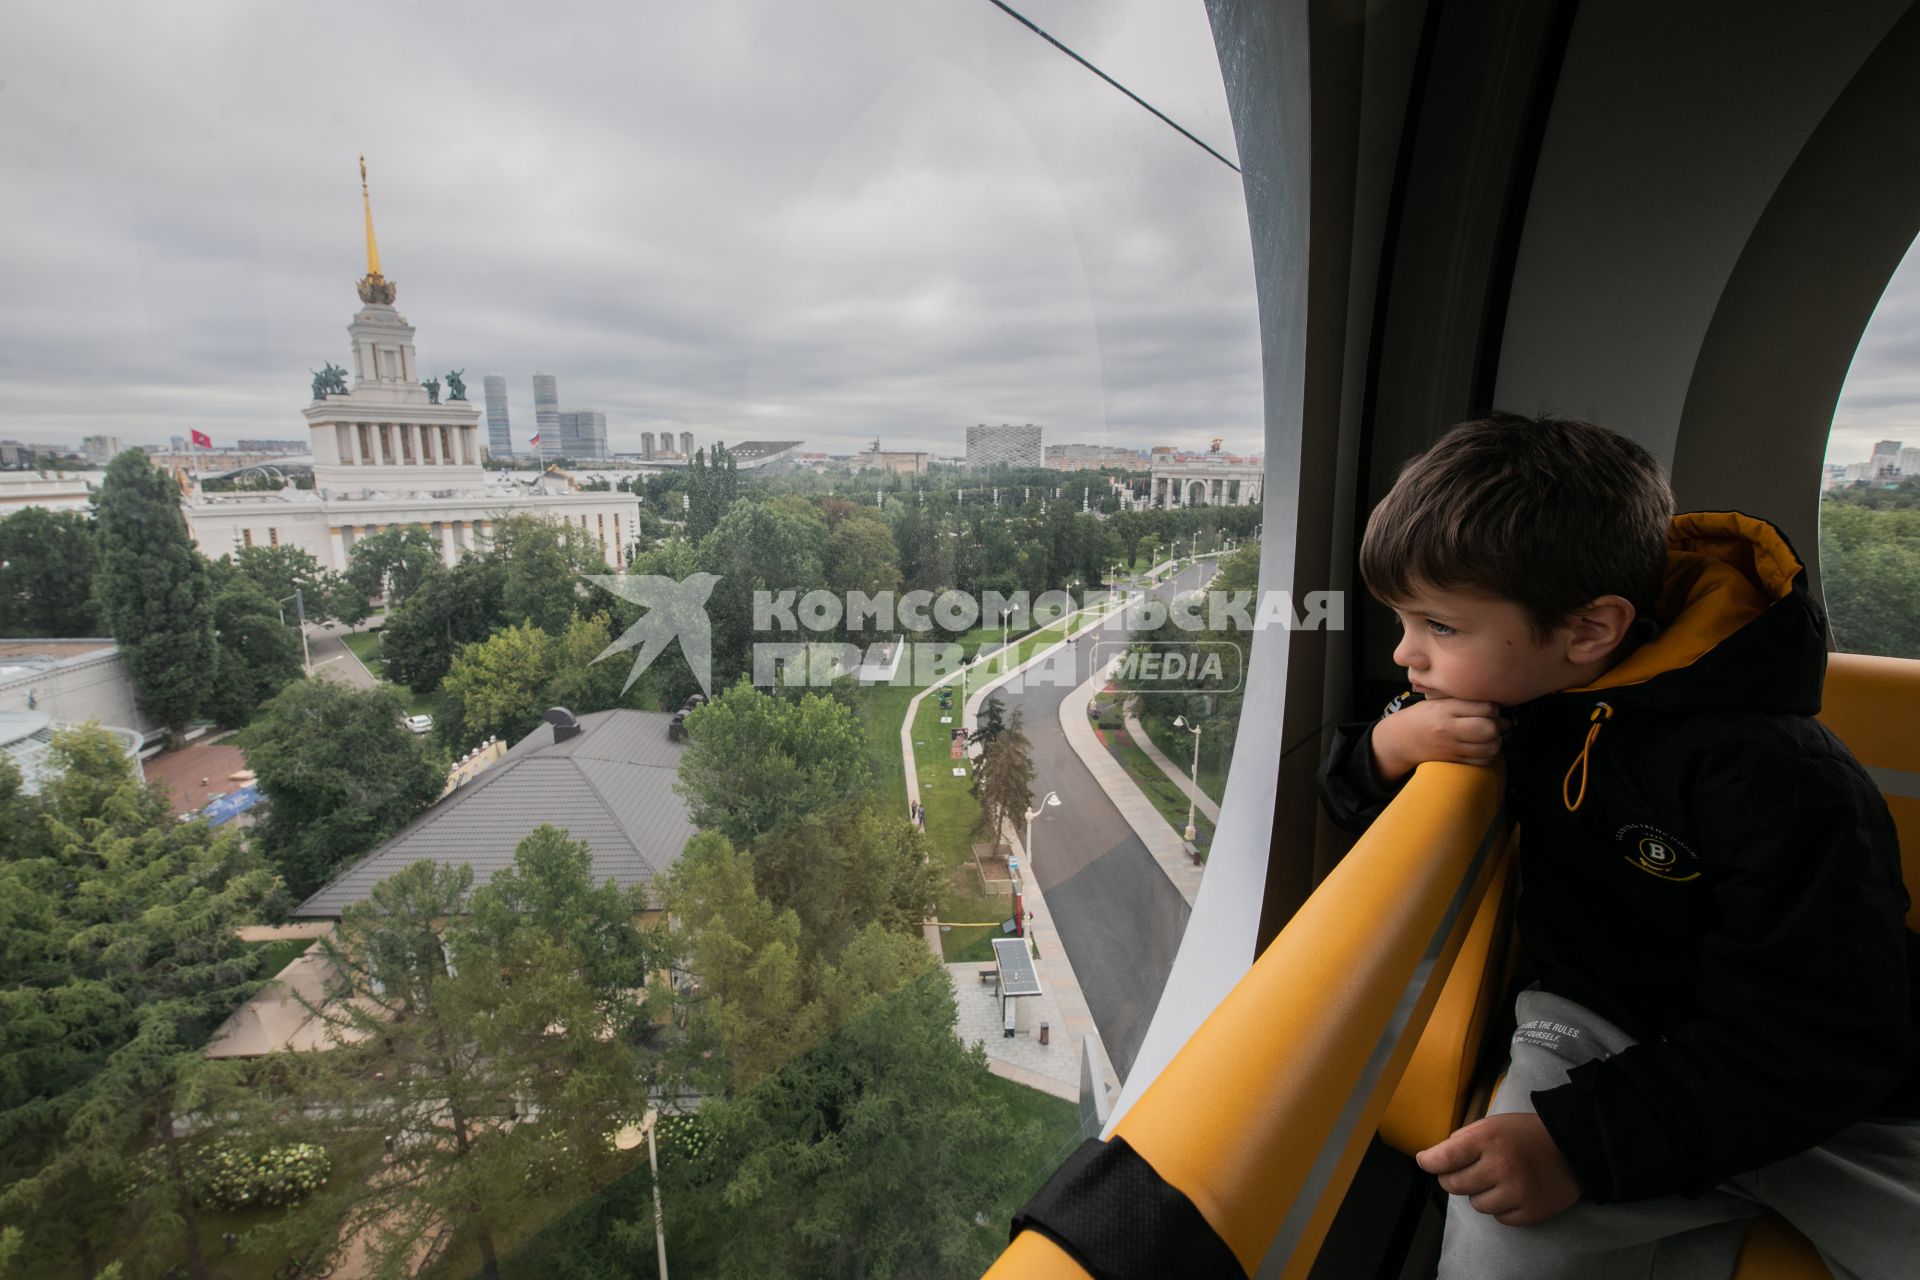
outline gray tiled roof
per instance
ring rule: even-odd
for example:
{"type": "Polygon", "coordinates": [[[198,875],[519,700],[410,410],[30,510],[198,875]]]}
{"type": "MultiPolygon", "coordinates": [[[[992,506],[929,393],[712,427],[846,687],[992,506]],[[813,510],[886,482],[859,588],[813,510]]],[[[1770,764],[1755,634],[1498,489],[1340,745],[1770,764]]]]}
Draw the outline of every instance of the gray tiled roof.
{"type": "Polygon", "coordinates": [[[470,865],[478,886],[511,864],[517,843],[543,822],[560,827],[592,849],[594,883],[649,886],[665,874],[696,830],[673,787],[683,746],[668,739],[669,714],[616,710],[579,716],[583,733],[556,745],[553,726],[543,724],[509,749],[504,758],[428,809],[368,856],[346,870],[292,911],[295,918],[337,918],[344,906],[366,899],[372,886],[418,860],[470,865]]]}

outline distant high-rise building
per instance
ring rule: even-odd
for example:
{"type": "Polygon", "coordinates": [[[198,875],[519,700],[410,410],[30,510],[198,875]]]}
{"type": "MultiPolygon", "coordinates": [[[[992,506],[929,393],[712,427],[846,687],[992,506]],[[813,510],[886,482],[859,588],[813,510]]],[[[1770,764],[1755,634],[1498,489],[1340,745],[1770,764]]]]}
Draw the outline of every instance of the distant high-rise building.
{"type": "Polygon", "coordinates": [[[502,374],[487,374],[483,380],[489,452],[493,457],[509,458],[513,452],[511,438],[506,381],[502,374]]]}
{"type": "Polygon", "coordinates": [[[558,416],[562,456],[578,461],[603,461],[607,460],[606,424],[604,412],[596,410],[561,411],[558,416]]]}
{"type": "Polygon", "coordinates": [[[103,465],[111,461],[121,450],[120,437],[109,435],[93,435],[84,437],[82,443],[82,452],[89,462],[103,465]]]}
{"type": "Polygon", "coordinates": [[[1045,465],[1041,426],[1029,423],[1017,426],[1008,424],[995,425],[979,424],[968,427],[966,461],[969,468],[990,469],[997,466],[1038,468],[1045,465]]]}
{"type": "Polygon", "coordinates": [[[1903,478],[1920,476],[1920,447],[1903,447],[1900,452],[1898,463],[1903,478]]]}
{"type": "Polygon", "coordinates": [[[680,433],[681,452],[684,458],[691,459],[694,451],[694,437],[692,432],[688,431],[680,433]]]}
{"type": "Polygon", "coordinates": [[[536,432],[540,440],[538,452],[542,459],[550,459],[562,456],[557,387],[557,378],[551,374],[535,373],[533,379],[536,422],[536,432]]]}
{"type": "Polygon", "coordinates": [[[640,455],[643,460],[650,461],[654,459],[654,434],[650,432],[642,432],[640,439],[640,455]]]}

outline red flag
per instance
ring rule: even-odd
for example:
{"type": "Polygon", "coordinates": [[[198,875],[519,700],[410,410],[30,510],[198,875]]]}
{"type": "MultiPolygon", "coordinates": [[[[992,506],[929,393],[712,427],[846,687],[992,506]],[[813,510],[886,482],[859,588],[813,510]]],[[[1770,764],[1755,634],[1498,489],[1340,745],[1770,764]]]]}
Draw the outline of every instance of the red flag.
{"type": "Polygon", "coordinates": [[[198,430],[190,430],[191,438],[194,445],[205,448],[213,448],[210,436],[198,430]]]}

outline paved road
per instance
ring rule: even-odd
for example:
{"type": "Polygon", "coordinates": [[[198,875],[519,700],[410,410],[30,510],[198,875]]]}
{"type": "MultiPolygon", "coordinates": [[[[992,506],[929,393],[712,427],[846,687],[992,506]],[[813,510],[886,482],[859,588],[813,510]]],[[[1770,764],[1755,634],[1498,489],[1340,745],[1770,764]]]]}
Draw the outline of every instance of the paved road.
{"type": "MultiPolygon", "coordinates": [[[[1124,1081],[1139,1050],[1186,927],[1190,909],[1068,744],[1059,722],[1059,703],[1090,674],[1093,646],[1102,640],[1111,643],[1120,634],[1101,628],[1076,642],[1072,677],[1040,678],[1012,687],[1002,696],[1023,710],[1025,727],[1033,746],[1036,799],[1058,790],[1063,805],[1034,820],[1029,872],[1038,878],[1113,1065],[1124,1081]]],[[[1164,596],[1199,585],[1213,570],[1210,562],[1187,571],[1155,593],[1164,596]]]]}
{"type": "MultiPolygon", "coordinates": [[[[348,629],[336,624],[329,627],[311,623],[306,632],[315,676],[334,680],[356,688],[373,689],[378,683],[345,645],[340,636],[348,629]]],[[[384,619],[376,616],[349,630],[362,631],[379,626],[384,619]]]]}

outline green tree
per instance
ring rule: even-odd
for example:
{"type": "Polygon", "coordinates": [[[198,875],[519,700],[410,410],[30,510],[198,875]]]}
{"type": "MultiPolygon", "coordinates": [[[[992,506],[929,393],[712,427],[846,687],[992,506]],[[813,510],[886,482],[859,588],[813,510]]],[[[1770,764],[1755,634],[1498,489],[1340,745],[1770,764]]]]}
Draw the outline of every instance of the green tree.
{"type": "Polygon", "coordinates": [[[445,737],[455,744],[497,736],[510,743],[518,740],[537,726],[548,703],[544,699],[553,674],[552,642],[537,626],[527,623],[502,630],[483,642],[469,645],[454,658],[450,672],[441,685],[445,737]]]}
{"type": "Polygon", "coordinates": [[[747,1091],[706,1102],[694,1122],[708,1142],[698,1159],[663,1160],[668,1236],[699,1274],[783,1277],[974,1276],[985,1270],[1005,1243],[999,1222],[983,1228],[975,1218],[1006,1200],[1024,1162],[1039,1159],[1037,1131],[1016,1126],[1004,1104],[991,1095],[983,1050],[963,1047],[953,1034],[954,998],[950,981],[918,940],[889,934],[875,925],[848,947],[837,976],[846,1009],[833,1032],[747,1091]]]}
{"type": "Polygon", "coordinates": [[[752,645],[758,641],[813,638],[797,634],[757,635],[754,629],[755,592],[794,593],[793,599],[825,584],[820,551],[825,539],[825,524],[814,512],[750,499],[737,502],[700,543],[701,567],[720,578],[708,600],[707,610],[711,625],[713,678],[717,685],[751,673],[752,645]]]}
{"type": "Polygon", "coordinates": [[[274,601],[250,578],[234,572],[217,590],[213,603],[217,647],[214,680],[202,708],[203,713],[228,726],[244,726],[262,703],[290,681],[302,677],[304,662],[302,642],[291,624],[282,621],[274,601]]]}
{"type": "Polygon", "coordinates": [[[290,621],[296,617],[295,600],[289,599],[298,591],[307,622],[319,623],[351,613],[362,597],[339,575],[324,569],[311,553],[291,544],[246,546],[231,555],[231,563],[285,613],[290,621]]]}
{"type": "Polygon", "coordinates": [[[539,929],[571,946],[610,1017],[625,1018],[636,1009],[632,995],[646,986],[663,947],[636,924],[648,907],[646,891],[638,886],[622,888],[612,881],[593,884],[591,848],[553,825],[541,824],[517,845],[514,865],[501,871],[472,894],[465,923],[473,939],[495,950],[508,945],[516,929],[539,929]]]}
{"type": "Polygon", "coordinates": [[[748,1088],[815,1043],[826,1028],[825,1000],[810,992],[802,950],[802,927],[797,913],[777,906],[755,891],[752,858],[717,832],[703,832],[690,841],[668,877],[665,899],[670,916],[686,930],[681,964],[697,977],[684,1002],[690,1010],[696,1047],[714,1043],[724,1052],[719,1076],[703,1070],[706,1087],[748,1088]]]}
{"type": "Polygon", "coordinates": [[[1017,705],[1007,726],[982,753],[978,771],[984,780],[980,785],[981,827],[997,840],[1006,824],[1019,822],[1032,803],[1032,785],[1035,772],[1031,757],[1031,745],[1023,730],[1023,711],[1017,705]]]}
{"type": "Polygon", "coordinates": [[[410,1277],[415,1249],[442,1226],[479,1249],[482,1276],[499,1277],[495,1225],[519,1213],[529,1195],[576,1199],[603,1184],[621,1165],[608,1137],[644,1112],[650,1062],[630,1032],[642,1022],[637,977],[645,964],[645,945],[627,912],[632,896],[590,886],[588,850],[545,827],[525,839],[498,885],[472,889],[472,870],[419,862],[376,886],[367,901],[347,908],[327,953],[337,975],[322,1012],[337,1047],[292,1062],[278,1114],[285,1131],[348,1148],[371,1132],[390,1135],[393,1151],[378,1176],[362,1181],[340,1179],[269,1231],[274,1242],[302,1254],[332,1255],[344,1237],[365,1241],[374,1277],[410,1277]]]}
{"type": "Polygon", "coordinates": [[[0,520],[0,635],[22,637],[77,637],[97,635],[101,624],[92,591],[97,552],[95,528],[89,516],[75,512],[53,512],[37,507],[29,507],[0,520]]]}
{"type": "Polygon", "coordinates": [[[611,709],[620,704],[632,657],[624,651],[599,660],[611,642],[614,634],[609,613],[602,612],[572,620],[551,646],[551,678],[543,697],[545,705],[565,707],[579,714],[611,709]]]}
{"type": "Polygon", "coordinates": [[[901,580],[901,568],[892,532],[877,514],[859,510],[831,524],[824,548],[823,566],[828,589],[844,598],[848,592],[861,591],[870,595],[898,590],[901,580]]]}
{"type": "Polygon", "coordinates": [[[1844,651],[1920,659],[1920,479],[1893,490],[1838,490],[1822,502],[1820,545],[1821,583],[1836,643],[1844,651]]]}
{"type": "Polygon", "coordinates": [[[388,678],[423,694],[438,688],[452,666],[454,655],[467,645],[484,641],[503,620],[503,564],[492,556],[468,556],[448,570],[434,566],[402,604],[389,612],[381,633],[388,678]]]}
{"type": "Polygon", "coordinates": [[[384,594],[389,610],[400,606],[434,569],[442,565],[442,553],[438,542],[428,529],[416,524],[382,529],[355,540],[350,551],[346,580],[361,595],[369,599],[384,594]]]}
{"type": "Polygon", "coordinates": [[[811,948],[818,953],[835,956],[864,928],[875,923],[904,936],[914,934],[932,912],[940,887],[940,875],[929,860],[925,834],[905,818],[881,814],[865,801],[853,801],[802,814],[758,838],[751,847],[756,890],[778,907],[794,910],[811,948]]]}
{"type": "Polygon", "coordinates": [[[697,450],[689,467],[687,479],[686,529],[688,538],[699,541],[720,524],[739,496],[739,484],[734,460],[723,443],[717,443],[710,458],[705,450],[697,450]]]}
{"type": "Polygon", "coordinates": [[[743,680],[686,717],[689,745],[681,760],[677,789],[690,802],[693,819],[701,828],[721,831],[731,840],[742,844],[791,820],[865,794],[873,785],[862,728],[856,715],[830,697],[810,692],[793,699],[765,695],[743,680]]]}
{"type": "MultiPolygon", "coordinates": [[[[647,668],[629,696],[628,706],[671,708],[681,706],[689,695],[702,691],[679,644],[671,645],[647,668]]],[[[698,547],[683,538],[671,538],[641,553],[627,566],[629,574],[662,576],[678,582],[703,569],[698,547]]],[[[611,610],[611,629],[617,636],[639,619],[641,611],[629,602],[597,590],[594,604],[611,610]]],[[[610,658],[603,666],[616,661],[610,658]]]]}
{"type": "Polygon", "coordinates": [[[596,541],[581,527],[536,516],[509,516],[496,521],[490,556],[502,565],[501,618],[508,623],[529,621],[552,636],[562,633],[584,601],[581,574],[607,572],[596,541]]]}
{"type": "Polygon", "coordinates": [[[144,1272],[183,1249],[194,1276],[208,1275],[186,1163],[191,1146],[174,1117],[224,1096],[232,1078],[199,1053],[217,1023],[258,986],[257,960],[235,937],[236,926],[257,919],[278,898],[278,880],[234,832],[217,835],[203,823],[174,823],[162,794],[140,783],[127,756],[103,729],[88,727],[56,734],[51,753],[64,776],[41,796],[40,812],[48,839],[36,856],[0,860],[0,954],[5,962],[0,1007],[0,1221],[19,1230],[27,1255],[92,1276],[118,1246],[144,1272]]]}
{"type": "Polygon", "coordinates": [[[439,797],[445,781],[445,764],[429,755],[421,740],[404,728],[402,704],[391,690],[361,691],[322,679],[289,683],[267,703],[238,739],[268,801],[266,816],[254,827],[254,838],[297,898],[304,898],[323,885],[342,864],[369,851],[439,797]]]}
{"type": "Polygon", "coordinates": [[[99,556],[95,587],[106,626],[118,643],[143,713],[173,729],[184,726],[200,711],[214,677],[215,651],[209,570],[186,528],[174,482],[151,466],[143,453],[133,449],[116,456],[106,472],[99,496],[99,556]]]}

